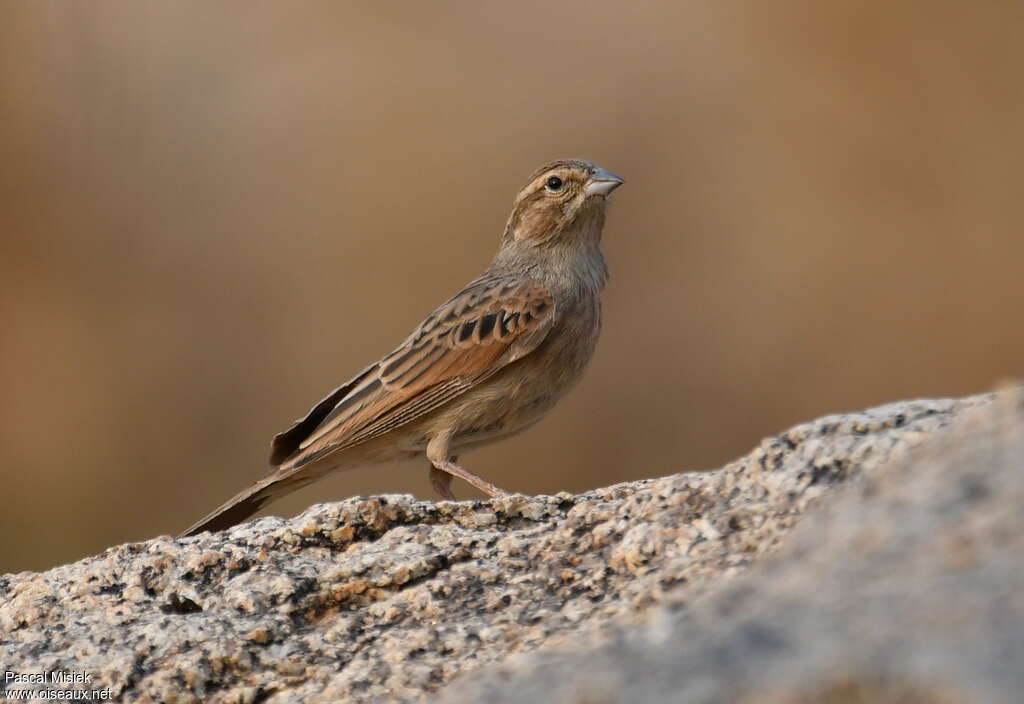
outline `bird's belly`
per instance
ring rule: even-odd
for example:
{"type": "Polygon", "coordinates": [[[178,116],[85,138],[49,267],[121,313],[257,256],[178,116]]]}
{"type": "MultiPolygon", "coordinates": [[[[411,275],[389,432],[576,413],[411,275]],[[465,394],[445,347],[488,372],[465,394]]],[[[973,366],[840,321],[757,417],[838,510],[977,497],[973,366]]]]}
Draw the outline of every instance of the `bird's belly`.
{"type": "Polygon", "coordinates": [[[526,365],[518,370],[514,363],[501,371],[480,388],[471,391],[453,403],[458,409],[450,416],[454,430],[452,447],[461,448],[484,444],[522,432],[542,419],[575,384],[581,375],[584,364],[572,365],[526,365]]]}
{"type": "Polygon", "coordinates": [[[479,412],[466,418],[468,422],[460,423],[455,431],[452,443],[454,447],[464,447],[481,444],[511,436],[525,430],[541,420],[557,401],[558,397],[551,393],[550,389],[522,390],[534,392],[521,394],[521,400],[514,402],[507,402],[503,399],[493,399],[490,403],[477,405],[479,412]]]}
{"type": "Polygon", "coordinates": [[[527,356],[508,365],[489,378],[454,399],[429,417],[422,420],[408,437],[412,442],[404,449],[421,450],[433,436],[450,435],[450,448],[458,450],[486,444],[522,432],[542,419],[579,380],[594,350],[599,329],[599,307],[595,298],[591,305],[583,307],[567,318],[571,321],[569,328],[556,335],[549,334],[548,340],[527,356]]]}

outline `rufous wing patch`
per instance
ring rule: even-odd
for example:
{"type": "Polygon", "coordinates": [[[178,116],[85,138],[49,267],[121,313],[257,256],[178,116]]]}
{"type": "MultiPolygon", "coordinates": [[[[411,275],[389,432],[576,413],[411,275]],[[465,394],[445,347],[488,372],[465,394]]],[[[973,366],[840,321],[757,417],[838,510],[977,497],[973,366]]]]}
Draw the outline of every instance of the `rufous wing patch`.
{"type": "Polygon", "coordinates": [[[471,284],[428,316],[403,344],[349,385],[346,393],[335,399],[332,407],[317,414],[320,420],[302,439],[292,463],[299,466],[306,454],[321,456],[327,451],[358,444],[411,421],[456,397],[514,360],[526,355],[539,344],[553,320],[554,302],[550,293],[541,285],[507,276],[485,276],[471,284]]]}

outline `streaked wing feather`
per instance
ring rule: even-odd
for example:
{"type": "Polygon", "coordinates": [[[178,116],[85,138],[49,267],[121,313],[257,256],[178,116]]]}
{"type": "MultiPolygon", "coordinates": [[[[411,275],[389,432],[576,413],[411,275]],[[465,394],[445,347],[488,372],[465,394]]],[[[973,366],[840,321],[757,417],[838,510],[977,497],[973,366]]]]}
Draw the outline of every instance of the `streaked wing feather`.
{"type": "Polygon", "coordinates": [[[371,375],[377,365],[372,365],[363,370],[352,379],[333,390],[313,407],[303,418],[296,420],[292,426],[273,437],[270,461],[272,465],[278,465],[298,450],[302,442],[319,426],[332,417],[335,412],[352,396],[355,389],[371,375]]]}
{"type": "Polygon", "coordinates": [[[333,450],[366,441],[407,423],[451,400],[513,361],[532,351],[542,341],[553,320],[554,300],[545,288],[535,283],[505,276],[479,278],[427,317],[402,345],[351,383],[346,391],[300,443],[292,461],[297,466],[333,450]]]}
{"type": "Polygon", "coordinates": [[[443,404],[469,388],[473,384],[457,379],[453,379],[437,385],[412,398],[407,402],[390,410],[388,413],[369,424],[351,437],[346,443],[350,445],[369,440],[404,424],[443,404]]]}

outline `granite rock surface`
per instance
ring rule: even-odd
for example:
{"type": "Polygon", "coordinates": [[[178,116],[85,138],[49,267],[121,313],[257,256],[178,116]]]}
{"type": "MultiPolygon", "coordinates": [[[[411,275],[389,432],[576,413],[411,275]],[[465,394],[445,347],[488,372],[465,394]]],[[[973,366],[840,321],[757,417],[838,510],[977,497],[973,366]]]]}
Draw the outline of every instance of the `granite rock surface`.
{"type": "MultiPolygon", "coordinates": [[[[700,702],[1017,701],[1006,697],[1024,691],[1024,567],[1024,414],[1016,391],[956,400],[921,400],[823,418],[767,439],[748,455],[718,470],[632,482],[581,494],[432,503],[401,496],[358,498],[313,507],[294,519],[264,518],[221,533],[121,545],[71,565],[0,577],[0,659],[5,670],[21,673],[60,670],[90,673],[90,688],[108,687],[119,702],[308,702],[410,700],[436,696],[446,701],[700,702]]],[[[44,684],[0,684],[8,689],[43,689],[44,684]]]]}

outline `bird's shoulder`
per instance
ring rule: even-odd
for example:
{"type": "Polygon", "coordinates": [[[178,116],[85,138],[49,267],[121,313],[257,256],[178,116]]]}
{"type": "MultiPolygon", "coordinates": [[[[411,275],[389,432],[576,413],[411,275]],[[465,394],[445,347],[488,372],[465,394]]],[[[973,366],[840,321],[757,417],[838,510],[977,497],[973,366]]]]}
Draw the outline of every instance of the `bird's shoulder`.
{"type": "Polygon", "coordinates": [[[451,348],[467,348],[478,345],[484,346],[508,341],[540,327],[552,318],[555,312],[555,298],[549,286],[526,276],[504,273],[490,273],[475,279],[429,314],[394,352],[382,361],[382,368],[386,370],[389,361],[411,347],[418,347],[432,341],[451,348]]]}

